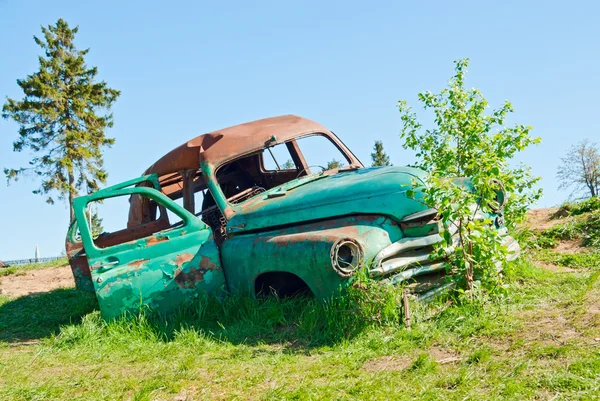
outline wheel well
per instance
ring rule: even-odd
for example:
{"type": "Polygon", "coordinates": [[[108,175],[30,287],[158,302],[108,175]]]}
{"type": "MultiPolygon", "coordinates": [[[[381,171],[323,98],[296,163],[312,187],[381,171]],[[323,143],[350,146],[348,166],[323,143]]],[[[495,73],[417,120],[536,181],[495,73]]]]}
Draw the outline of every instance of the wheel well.
{"type": "Polygon", "coordinates": [[[279,297],[287,297],[299,295],[313,295],[308,285],[299,277],[293,273],[285,272],[268,272],[262,274],[255,279],[255,294],[258,296],[266,296],[275,295],[279,297]]]}

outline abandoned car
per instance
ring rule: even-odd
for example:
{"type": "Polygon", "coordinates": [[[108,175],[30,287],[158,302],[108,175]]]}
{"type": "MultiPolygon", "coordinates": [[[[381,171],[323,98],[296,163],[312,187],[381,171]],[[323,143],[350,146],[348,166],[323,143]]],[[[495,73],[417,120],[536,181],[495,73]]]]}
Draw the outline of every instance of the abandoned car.
{"type": "MultiPolygon", "coordinates": [[[[300,117],[289,115],[250,122],[199,136],[176,148],[150,166],[141,177],[74,199],[75,218],[67,234],[66,247],[76,284],[79,289],[95,292],[103,318],[109,319],[128,312],[136,312],[142,306],[165,313],[203,292],[218,295],[238,291],[256,294],[274,292],[284,295],[306,290],[321,300],[330,297],[363,265],[369,266],[371,276],[394,284],[443,271],[442,263],[430,260],[431,247],[442,241],[436,209],[429,208],[419,201],[419,196],[406,196],[415,181],[423,180],[424,172],[413,168],[392,166],[366,168],[336,135],[320,124],[300,117]],[[129,206],[126,229],[93,235],[87,212],[88,204],[116,197],[127,197],[129,206]],[[332,154],[339,160],[327,166],[332,154]]],[[[500,230],[503,224],[502,207],[490,216],[500,230]]],[[[518,253],[518,244],[507,235],[506,242],[514,256],[518,253]]]]}

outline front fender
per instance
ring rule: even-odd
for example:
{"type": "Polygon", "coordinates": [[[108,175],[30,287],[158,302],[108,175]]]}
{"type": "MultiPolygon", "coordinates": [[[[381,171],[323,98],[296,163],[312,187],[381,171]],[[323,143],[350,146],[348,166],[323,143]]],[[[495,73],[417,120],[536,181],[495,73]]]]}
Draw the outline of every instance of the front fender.
{"type": "Polygon", "coordinates": [[[225,268],[228,284],[232,291],[254,291],[254,285],[257,277],[266,272],[285,272],[294,274],[303,280],[318,299],[327,299],[348,281],[348,277],[334,269],[332,262],[332,247],[339,241],[348,239],[358,244],[362,248],[363,264],[369,264],[380,250],[401,238],[402,233],[398,225],[386,217],[369,215],[358,215],[301,225],[270,231],[232,236],[221,245],[222,261],[225,268]]]}

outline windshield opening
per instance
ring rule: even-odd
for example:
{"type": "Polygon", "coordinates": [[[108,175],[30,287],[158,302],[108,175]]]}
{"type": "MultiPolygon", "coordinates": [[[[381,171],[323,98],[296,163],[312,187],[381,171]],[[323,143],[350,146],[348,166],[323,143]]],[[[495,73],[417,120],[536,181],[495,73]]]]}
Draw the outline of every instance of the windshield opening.
{"type": "Polygon", "coordinates": [[[306,136],[299,137],[287,142],[275,145],[226,163],[217,170],[216,179],[225,197],[230,204],[238,204],[263,192],[304,176],[325,171],[344,167],[351,163],[350,159],[326,136],[321,134],[314,134],[306,136]]]}

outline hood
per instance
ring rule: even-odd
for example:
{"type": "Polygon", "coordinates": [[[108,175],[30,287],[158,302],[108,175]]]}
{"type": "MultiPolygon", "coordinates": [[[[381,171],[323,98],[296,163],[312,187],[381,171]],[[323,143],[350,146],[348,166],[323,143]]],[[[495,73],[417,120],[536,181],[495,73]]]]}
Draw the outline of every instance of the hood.
{"type": "Polygon", "coordinates": [[[384,215],[398,221],[407,215],[428,209],[426,205],[419,201],[422,197],[418,187],[413,200],[405,193],[413,188],[413,182],[423,185],[424,171],[415,168],[390,166],[341,171],[334,175],[321,174],[308,176],[271,189],[236,206],[237,212],[227,225],[231,231],[236,232],[265,228],[353,214],[371,214],[384,215]]]}

